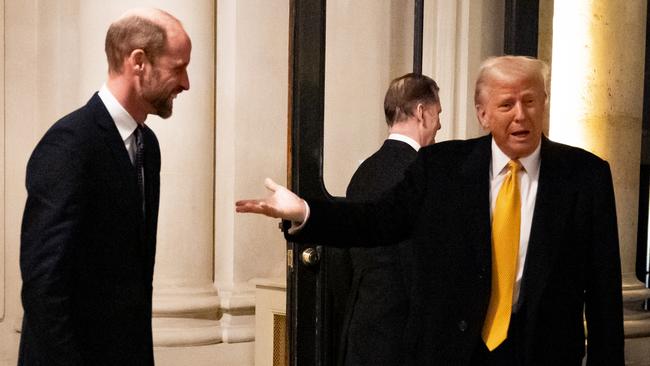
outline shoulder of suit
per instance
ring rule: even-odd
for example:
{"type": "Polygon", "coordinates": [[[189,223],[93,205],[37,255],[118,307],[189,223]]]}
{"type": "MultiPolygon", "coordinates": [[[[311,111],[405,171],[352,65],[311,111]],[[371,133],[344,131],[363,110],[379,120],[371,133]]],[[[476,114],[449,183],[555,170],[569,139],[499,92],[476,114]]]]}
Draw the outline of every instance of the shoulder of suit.
{"type": "Polygon", "coordinates": [[[605,160],[593,153],[582,148],[561,143],[546,139],[543,143],[541,159],[553,159],[561,161],[571,165],[574,168],[582,168],[589,169],[595,166],[601,166],[608,163],[605,160]]]}
{"type": "Polygon", "coordinates": [[[381,167],[386,158],[387,151],[383,146],[381,148],[365,159],[360,163],[353,175],[352,180],[361,175],[366,174],[375,170],[381,167]]]}
{"type": "Polygon", "coordinates": [[[89,145],[99,136],[97,132],[98,127],[97,123],[94,123],[98,116],[102,111],[99,109],[101,105],[96,105],[92,104],[93,98],[89,103],[73,111],[62,117],[49,128],[40,141],[39,145],[47,143],[55,143],[60,146],[64,146],[68,149],[77,150],[89,145]]]}
{"type": "Polygon", "coordinates": [[[379,193],[389,188],[395,179],[399,179],[402,175],[405,169],[414,161],[417,156],[417,152],[409,145],[403,142],[387,140],[380,149],[362,162],[353,175],[347,187],[346,194],[347,198],[367,200],[374,197],[379,193]]]}
{"type": "Polygon", "coordinates": [[[466,154],[475,149],[478,145],[483,144],[487,147],[491,146],[489,143],[490,141],[489,136],[484,136],[465,140],[450,140],[433,144],[420,149],[420,153],[426,155],[441,155],[439,154],[461,155],[466,154]]]}
{"type": "Polygon", "coordinates": [[[359,169],[366,169],[371,166],[378,165],[383,167],[387,164],[393,165],[400,161],[410,161],[414,160],[418,153],[408,144],[400,141],[392,140],[386,140],[380,148],[360,164],[359,169]]]}

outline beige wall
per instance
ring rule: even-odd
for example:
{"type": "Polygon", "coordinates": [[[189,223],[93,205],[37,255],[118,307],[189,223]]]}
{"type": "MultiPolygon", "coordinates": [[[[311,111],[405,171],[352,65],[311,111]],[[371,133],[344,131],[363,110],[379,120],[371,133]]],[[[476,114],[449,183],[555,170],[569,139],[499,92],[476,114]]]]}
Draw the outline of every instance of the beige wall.
{"type": "Polygon", "coordinates": [[[37,5],[35,1],[4,1],[5,57],[4,63],[6,76],[4,85],[5,95],[4,134],[5,153],[4,188],[4,230],[5,259],[3,264],[5,269],[5,315],[0,327],[0,336],[3,340],[0,344],[0,359],[7,365],[14,363],[17,352],[18,336],[15,329],[22,316],[22,310],[19,299],[20,283],[20,274],[18,266],[19,232],[22,209],[25,201],[24,180],[25,167],[28,156],[36,142],[38,113],[37,92],[37,48],[38,40],[33,30],[37,22],[37,5]]]}
{"type": "Polygon", "coordinates": [[[388,134],[384,117],[383,102],[385,92],[391,79],[412,71],[413,27],[413,0],[405,0],[400,2],[368,0],[357,1],[336,0],[327,2],[325,74],[324,151],[324,181],[329,193],[343,197],[349,180],[361,161],[376,151],[388,134]],[[361,16],[365,21],[358,21],[361,16]]]}
{"type": "Polygon", "coordinates": [[[289,49],[289,0],[279,0],[271,2],[263,0],[250,0],[244,1],[225,0],[217,2],[217,48],[216,151],[216,239],[218,247],[226,250],[215,252],[215,279],[226,287],[244,283],[255,277],[274,276],[284,276],[285,241],[272,220],[250,215],[235,215],[233,205],[235,199],[243,197],[260,197],[266,194],[262,181],[267,176],[282,184],[287,184],[287,130],[289,49]]]}
{"type": "MultiPolygon", "coordinates": [[[[0,203],[0,236],[0,335],[5,339],[4,335],[7,334],[6,325],[6,289],[6,277],[7,271],[5,257],[6,248],[5,215],[5,178],[5,88],[0,86],[0,203]]],[[[4,52],[4,37],[5,33],[4,10],[4,0],[0,4],[0,85],[5,85],[5,76],[4,71],[5,67],[4,52]]],[[[9,356],[15,346],[15,337],[7,336],[7,342],[0,342],[0,365],[2,365],[9,356]]]]}
{"type": "MultiPolygon", "coordinates": [[[[5,287],[5,275],[4,260],[5,244],[4,235],[5,231],[4,222],[4,204],[0,204],[0,239],[0,262],[3,266],[0,266],[0,321],[4,320],[5,312],[5,303],[4,299],[5,287]]],[[[4,88],[0,88],[0,177],[5,177],[4,176],[4,127],[5,123],[4,114],[4,88]]],[[[0,85],[4,85],[4,0],[0,4],[0,85]]],[[[0,202],[4,202],[4,178],[0,179],[0,202]]]]}

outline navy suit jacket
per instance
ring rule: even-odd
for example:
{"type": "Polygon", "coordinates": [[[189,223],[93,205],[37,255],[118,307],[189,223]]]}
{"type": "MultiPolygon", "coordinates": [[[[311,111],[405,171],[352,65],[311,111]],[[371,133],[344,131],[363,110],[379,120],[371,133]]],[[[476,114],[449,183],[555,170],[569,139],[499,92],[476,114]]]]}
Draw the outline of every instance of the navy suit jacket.
{"type": "MultiPolygon", "coordinates": [[[[391,244],[409,236],[414,242],[416,272],[424,288],[421,295],[424,305],[416,337],[420,341],[410,363],[417,365],[468,365],[475,348],[481,341],[481,331],[489,302],[491,277],[491,244],[489,182],[489,170],[491,159],[491,135],[471,140],[443,142],[421,149],[417,160],[407,171],[403,181],[374,203],[324,202],[308,200],[312,215],[297,236],[288,236],[293,241],[305,240],[332,245],[353,245],[357,243],[391,244]]],[[[583,310],[587,323],[588,365],[619,366],[624,364],[624,343],[620,261],[614,195],[610,169],[605,161],[581,149],[553,142],[542,137],[539,183],[520,295],[519,350],[523,365],[580,365],[585,351],[585,330],[583,326],[583,310]]]]}
{"type": "Polygon", "coordinates": [[[145,215],[142,209],[142,199],[137,183],[137,175],[113,120],[96,93],[86,105],[59,120],[50,128],[36,147],[28,163],[26,185],[28,194],[22,225],[20,264],[23,283],[22,298],[24,312],[18,365],[153,365],[151,320],[152,304],[151,300],[159,198],[160,151],[157,139],[150,129],[144,127],[145,215]]]}

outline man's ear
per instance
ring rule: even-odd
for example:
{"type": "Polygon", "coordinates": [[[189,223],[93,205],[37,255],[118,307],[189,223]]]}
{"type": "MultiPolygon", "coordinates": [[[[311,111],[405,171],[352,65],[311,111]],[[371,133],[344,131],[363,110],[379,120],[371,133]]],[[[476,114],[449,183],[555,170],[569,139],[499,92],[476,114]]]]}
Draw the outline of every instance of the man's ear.
{"type": "Polygon", "coordinates": [[[128,64],[129,66],[135,74],[140,74],[144,71],[145,65],[148,61],[147,57],[143,49],[136,49],[131,52],[128,58],[128,64]]]}
{"type": "Polygon", "coordinates": [[[488,121],[486,117],[486,111],[484,107],[480,104],[476,104],[475,106],[477,118],[478,118],[479,122],[484,129],[489,130],[489,125],[488,121]]]}
{"type": "Polygon", "coordinates": [[[415,116],[418,121],[424,121],[424,106],[422,103],[418,103],[415,109],[415,116]]]}

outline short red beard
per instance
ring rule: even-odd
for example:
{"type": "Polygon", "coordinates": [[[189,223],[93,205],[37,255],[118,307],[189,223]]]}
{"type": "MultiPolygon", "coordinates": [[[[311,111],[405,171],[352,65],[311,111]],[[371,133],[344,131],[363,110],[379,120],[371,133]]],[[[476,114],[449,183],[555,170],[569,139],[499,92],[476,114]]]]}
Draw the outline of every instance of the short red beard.
{"type": "Polygon", "coordinates": [[[152,114],[156,114],[162,118],[167,118],[171,116],[173,107],[173,100],[171,92],[167,92],[160,87],[160,73],[154,68],[149,78],[145,79],[142,96],[144,100],[152,106],[153,110],[152,114]]]}

